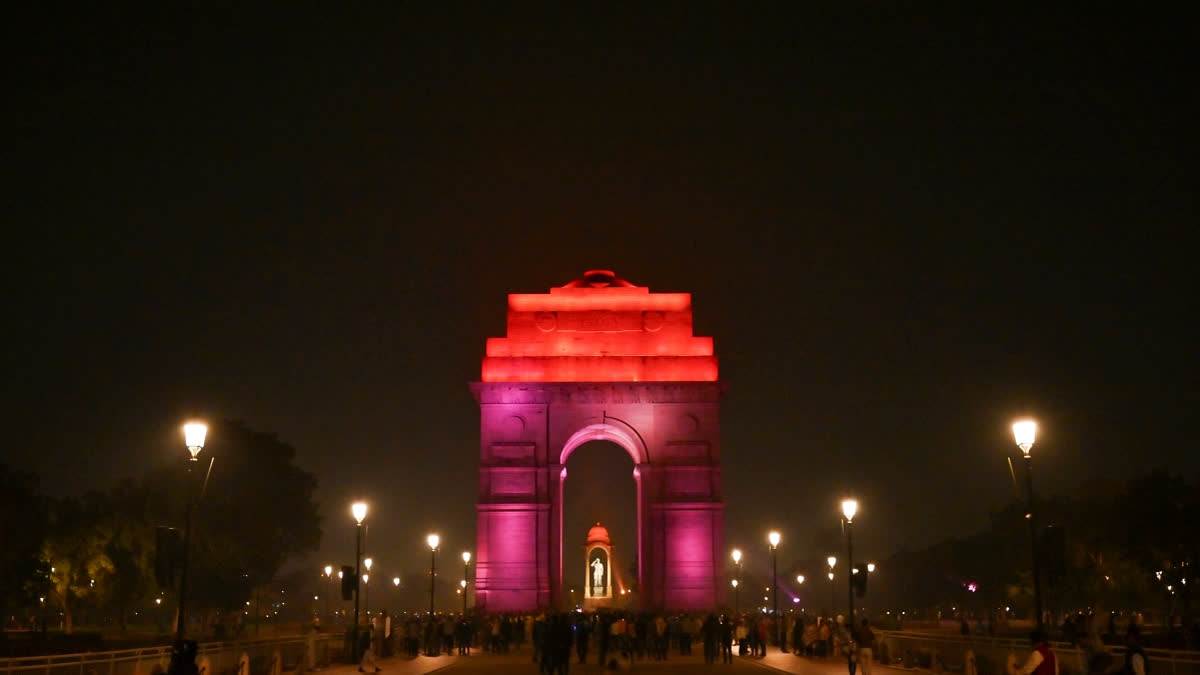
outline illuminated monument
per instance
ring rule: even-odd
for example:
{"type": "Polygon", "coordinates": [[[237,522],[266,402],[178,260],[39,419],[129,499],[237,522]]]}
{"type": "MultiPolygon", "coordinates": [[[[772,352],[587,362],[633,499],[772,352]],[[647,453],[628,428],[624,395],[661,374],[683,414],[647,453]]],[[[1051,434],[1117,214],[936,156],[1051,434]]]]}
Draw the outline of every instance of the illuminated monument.
{"type": "Polygon", "coordinates": [[[480,481],[477,534],[476,603],[479,608],[494,611],[564,607],[562,556],[563,486],[569,454],[586,442],[604,439],[622,447],[633,459],[638,502],[638,602],[644,607],[699,609],[715,607],[724,597],[719,575],[723,560],[723,506],[720,487],[719,411],[721,388],[712,338],[693,336],[690,293],[651,293],[605,271],[589,271],[581,278],[544,294],[509,294],[506,337],[489,338],[480,381],[471,384],[481,415],[480,481]]]}
{"type": "Polygon", "coordinates": [[[622,595],[625,589],[617,577],[618,569],[613,552],[611,540],[607,529],[598,523],[588,531],[585,550],[584,590],[582,608],[586,610],[612,606],[614,597],[619,589],[622,595]]]}

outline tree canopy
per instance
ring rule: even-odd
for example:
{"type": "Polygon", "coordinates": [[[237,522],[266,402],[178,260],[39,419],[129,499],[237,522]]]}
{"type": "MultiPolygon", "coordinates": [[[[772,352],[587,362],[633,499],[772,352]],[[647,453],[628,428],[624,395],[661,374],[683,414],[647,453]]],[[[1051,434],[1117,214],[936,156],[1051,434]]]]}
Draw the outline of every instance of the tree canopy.
{"type": "Polygon", "coordinates": [[[47,571],[43,564],[41,552],[46,532],[46,520],[45,499],[37,493],[38,482],[34,475],[11,471],[6,464],[0,463],[0,605],[30,603],[43,589],[47,571]]]}

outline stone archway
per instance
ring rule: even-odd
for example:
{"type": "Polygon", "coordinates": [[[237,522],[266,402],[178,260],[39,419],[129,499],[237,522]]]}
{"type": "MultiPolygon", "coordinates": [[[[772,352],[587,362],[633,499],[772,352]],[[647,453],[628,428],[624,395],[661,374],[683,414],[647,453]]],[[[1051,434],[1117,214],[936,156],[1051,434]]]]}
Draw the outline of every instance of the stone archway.
{"type": "Polygon", "coordinates": [[[711,338],[693,337],[689,293],[653,293],[617,278],[611,272],[597,271],[546,294],[510,294],[507,337],[489,339],[480,382],[471,385],[481,411],[480,496],[477,511],[476,606],[493,611],[556,608],[562,606],[562,491],[567,457],[586,441],[607,440],[623,448],[633,458],[638,502],[638,583],[641,606],[691,610],[715,607],[723,598],[723,514],[719,462],[719,410],[721,390],[711,338]]]}

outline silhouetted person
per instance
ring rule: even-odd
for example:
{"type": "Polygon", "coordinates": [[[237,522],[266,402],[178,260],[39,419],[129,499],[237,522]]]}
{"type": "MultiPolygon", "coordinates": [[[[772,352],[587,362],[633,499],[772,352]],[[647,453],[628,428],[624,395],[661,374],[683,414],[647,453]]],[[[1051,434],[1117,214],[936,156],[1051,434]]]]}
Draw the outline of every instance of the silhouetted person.
{"type": "Polygon", "coordinates": [[[1147,667],[1147,659],[1141,644],[1140,632],[1135,628],[1131,628],[1126,635],[1126,647],[1125,660],[1121,670],[1122,675],[1146,675],[1147,667]]]}
{"type": "Polygon", "coordinates": [[[1056,655],[1048,645],[1044,634],[1040,631],[1033,631],[1029,637],[1033,646],[1030,655],[1023,666],[1016,668],[1015,673],[1009,675],[1059,675],[1059,670],[1056,655]]]}

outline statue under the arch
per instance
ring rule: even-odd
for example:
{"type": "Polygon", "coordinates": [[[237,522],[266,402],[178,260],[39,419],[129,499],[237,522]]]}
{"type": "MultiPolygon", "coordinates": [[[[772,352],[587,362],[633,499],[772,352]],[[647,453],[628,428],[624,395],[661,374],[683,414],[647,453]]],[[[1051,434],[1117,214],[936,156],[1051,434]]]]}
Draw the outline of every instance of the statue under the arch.
{"type": "Polygon", "coordinates": [[[543,294],[509,294],[506,337],[488,338],[480,381],[470,386],[480,406],[480,485],[477,528],[476,606],[489,612],[564,608],[562,556],[562,486],[567,458],[579,446],[591,440],[609,440],[626,450],[633,460],[638,499],[638,604],[645,608],[702,609],[715,607],[723,598],[723,505],[720,486],[719,412],[721,389],[712,338],[692,335],[691,296],[687,293],[653,293],[604,271],[589,271],[581,278],[543,294]]]}

